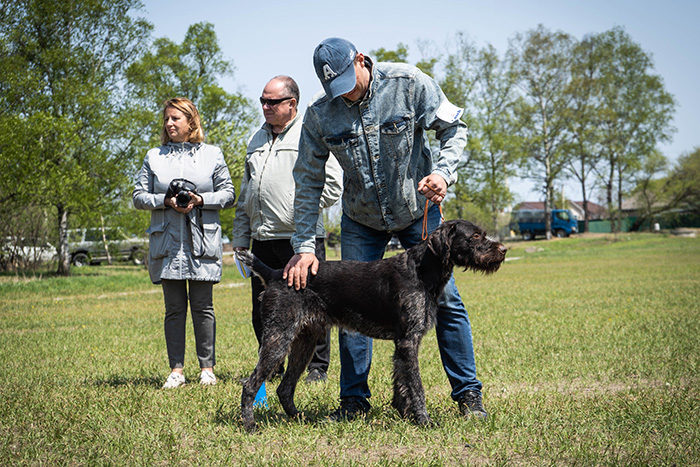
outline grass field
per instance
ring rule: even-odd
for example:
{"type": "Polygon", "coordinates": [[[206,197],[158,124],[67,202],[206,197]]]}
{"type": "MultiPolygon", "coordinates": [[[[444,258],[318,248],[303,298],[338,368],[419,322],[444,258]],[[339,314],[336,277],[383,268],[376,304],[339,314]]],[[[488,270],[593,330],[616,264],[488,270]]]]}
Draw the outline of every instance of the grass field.
{"type": "Polygon", "coordinates": [[[255,366],[257,347],[250,322],[250,287],[229,263],[225,268],[223,282],[215,287],[219,385],[200,388],[191,325],[188,329],[186,375],[191,384],[172,392],[159,389],[168,373],[162,325],[162,291],[150,283],[145,269],[125,265],[82,268],[69,278],[0,276],[0,463],[4,465],[477,465],[700,465],[700,239],[637,234],[588,237],[510,244],[509,260],[496,275],[486,277],[459,271],[455,275],[472,323],[478,370],[489,418],[482,423],[460,417],[439,359],[434,331],[427,336],[421,349],[421,367],[429,412],[439,427],[421,429],[399,418],[391,406],[391,343],[376,341],[370,381],[373,408],[366,419],[345,423],[324,423],[324,418],[337,407],[339,365],[335,332],[328,383],[310,386],[300,383],[296,402],[308,418],[303,423],[287,420],[274,394],[276,383],[268,383],[270,409],[256,411],[260,433],[248,436],[240,424],[240,382],[255,366]]]}

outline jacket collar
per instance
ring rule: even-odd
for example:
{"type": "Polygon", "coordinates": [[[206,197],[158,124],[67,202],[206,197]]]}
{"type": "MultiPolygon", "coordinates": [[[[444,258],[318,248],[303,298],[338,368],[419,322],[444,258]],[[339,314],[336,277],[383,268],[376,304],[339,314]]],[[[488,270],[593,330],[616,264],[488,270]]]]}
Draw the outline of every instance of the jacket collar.
{"type": "MultiPolygon", "coordinates": [[[[288,131],[300,118],[300,112],[297,110],[295,117],[290,121],[287,124],[282,131],[282,132],[277,135],[277,139],[283,138],[288,131]]],[[[267,133],[271,139],[273,131],[270,124],[266,122],[261,126],[267,133]]]]}

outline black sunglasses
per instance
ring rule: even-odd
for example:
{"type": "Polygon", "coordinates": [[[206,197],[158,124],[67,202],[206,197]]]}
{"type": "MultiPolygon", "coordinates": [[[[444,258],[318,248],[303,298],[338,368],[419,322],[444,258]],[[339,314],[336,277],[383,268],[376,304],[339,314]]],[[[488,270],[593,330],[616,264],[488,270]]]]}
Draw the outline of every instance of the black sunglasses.
{"type": "Polygon", "coordinates": [[[294,98],[292,97],[287,97],[279,99],[268,99],[261,97],[260,98],[260,103],[263,105],[267,104],[267,105],[271,106],[271,107],[279,104],[282,102],[294,98]]]}

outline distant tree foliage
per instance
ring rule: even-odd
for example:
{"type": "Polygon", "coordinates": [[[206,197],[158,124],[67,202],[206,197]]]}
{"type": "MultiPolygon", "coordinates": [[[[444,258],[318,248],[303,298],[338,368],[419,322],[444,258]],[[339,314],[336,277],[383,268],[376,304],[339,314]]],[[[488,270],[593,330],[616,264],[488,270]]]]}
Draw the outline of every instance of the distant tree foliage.
{"type": "Polygon", "coordinates": [[[609,212],[614,213],[615,231],[619,231],[623,196],[632,189],[631,179],[635,172],[641,168],[644,159],[655,152],[658,144],[669,140],[675,130],[671,124],[676,106],[675,100],[665,89],[661,77],[653,73],[653,63],[650,57],[620,26],[597,36],[600,59],[599,94],[600,109],[599,128],[605,162],[598,171],[604,186],[609,212]]]}
{"type": "Polygon", "coordinates": [[[158,38],[144,55],[127,69],[127,89],[131,98],[130,102],[135,112],[141,112],[142,119],[141,136],[149,147],[157,146],[162,124],[162,105],[168,98],[185,97],[193,101],[199,110],[207,142],[221,147],[230,166],[242,168],[247,138],[259,116],[251,101],[239,93],[227,93],[219,83],[220,79],[233,76],[234,66],[222,53],[212,23],[197,23],[190,26],[181,44],[177,44],[167,38],[158,38]]]}
{"type": "Polygon", "coordinates": [[[448,55],[445,76],[441,82],[442,86],[451,102],[466,108],[467,114],[464,118],[468,124],[470,131],[466,154],[458,170],[459,178],[454,188],[455,197],[446,201],[445,211],[453,217],[465,218],[462,208],[465,200],[474,205],[474,211],[485,213],[489,221],[481,223],[497,236],[504,223],[500,214],[512,203],[513,197],[507,185],[508,178],[514,176],[519,148],[513,111],[516,76],[509,70],[506,62],[500,60],[494,48],[490,46],[478,50],[462,36],[458,36],[456,52],[448,55]],[[466,83],[466,77],[472,76],[473,82],[466,83]]]}
{"type": "Polygon", "coordinates": [[[641,208],[631,230],[640,230],[645,223],[651,230],[656,219],[686,216],[700,222],[700,148],[696,148],[693,152],[682,155],[673,167],[668,167],[668,161],[658,152],[653,153],[643,161],[641,169],[637,171],[633,179],[635,186],[631,194],[641,208]]]}
{"type": "Polygon", "coordinates": [[[2,155],[2,198],[14,202],[54,207],[58,229],[59,274],[68,274],[70,269],[67,248],[67,232],[70,214],[82,211],[105,211],[125,194],[120,191],[127,176],[128,156],[120,138],[129,122],[122,120],[124,93],[120,86],[124,70],[140,53],[150,30],[149,24],[130,15],[142,6],[137,0],[94,0],[55,2],[36,0],[4,0],[2,6],[3,26],[0,30],[0,128],[4,135],[11,135],[0,143],[2,155]]]}
{"type": "Polygon", "coordinates": [[[370,56],[377,61],[380,62],[408,63],[408,46],[402,43],[398,43],[396,50],[388,50],[382,47],[378,49],[370,51],[370,56]]]}

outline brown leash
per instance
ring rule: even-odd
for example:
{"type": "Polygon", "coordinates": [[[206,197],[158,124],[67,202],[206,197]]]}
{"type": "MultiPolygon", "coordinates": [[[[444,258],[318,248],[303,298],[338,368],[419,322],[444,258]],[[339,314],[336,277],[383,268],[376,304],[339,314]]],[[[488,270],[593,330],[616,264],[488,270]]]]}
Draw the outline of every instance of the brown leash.
{"type": "MultiPolygon", "coordinates": [[[[422,240],[426,239],[428,235],[427,228],[427,219],[428,213],[429,201],[427,198],[425,204],[423,220],[422,229],[422,240]]],[[[438,204],[440,212],[441,220],[441,224],[444,220],[444,217],[441,204],[438,204]]]]}

